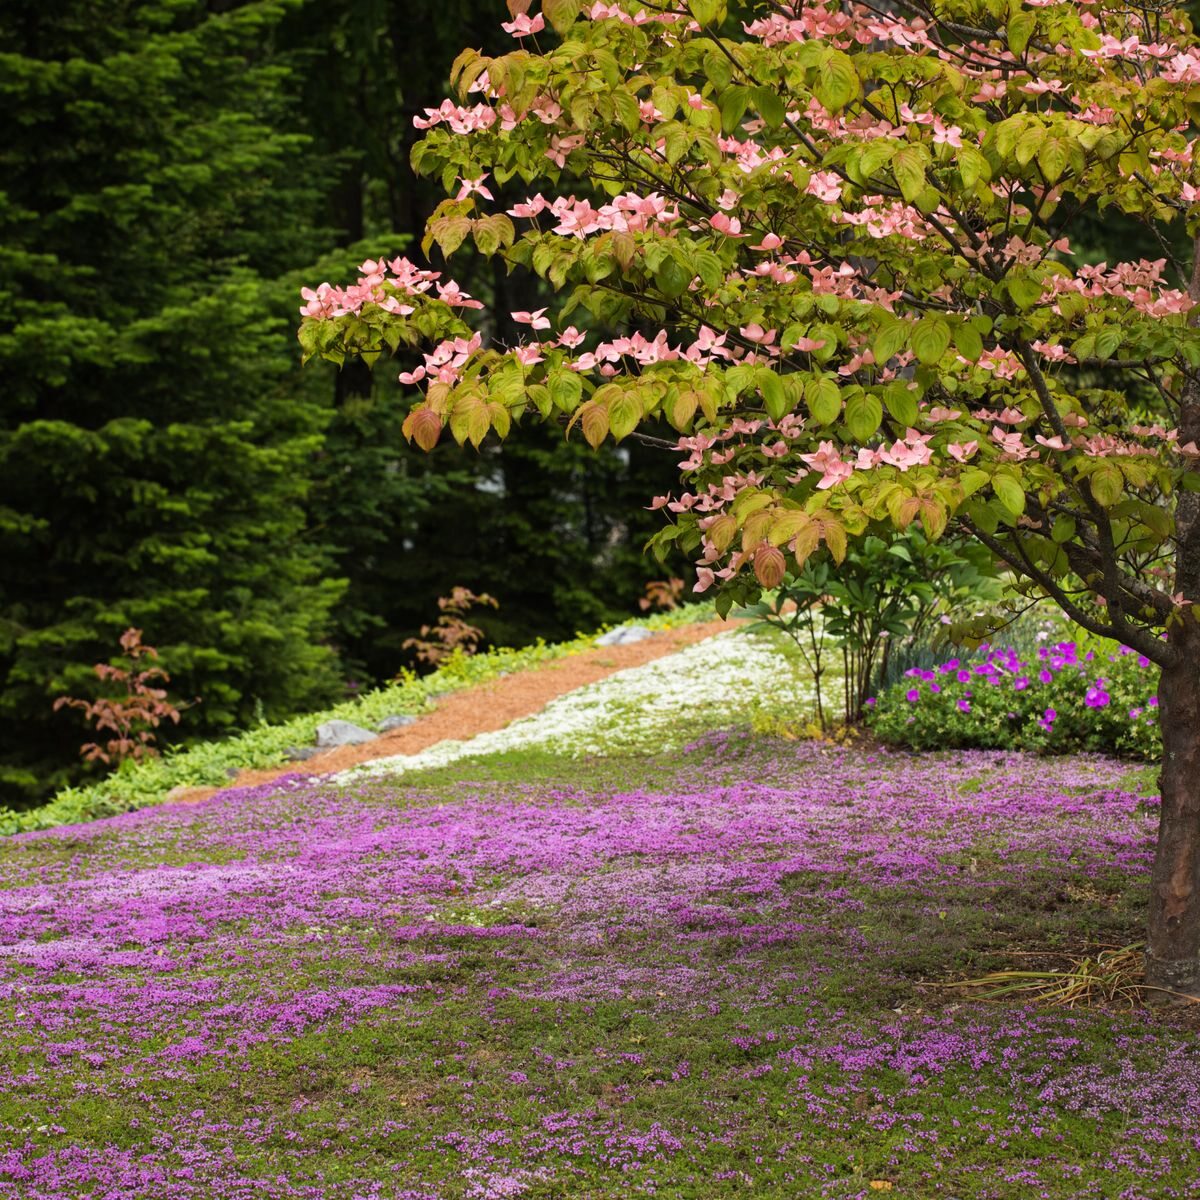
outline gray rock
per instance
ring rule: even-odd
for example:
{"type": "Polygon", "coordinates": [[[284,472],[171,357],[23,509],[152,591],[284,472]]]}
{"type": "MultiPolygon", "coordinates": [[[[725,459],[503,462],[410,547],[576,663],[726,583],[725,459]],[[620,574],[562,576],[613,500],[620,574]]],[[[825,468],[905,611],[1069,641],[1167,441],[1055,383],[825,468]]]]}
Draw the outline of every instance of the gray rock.
{"type": "Polygon", "coordinates": [[[596,641],[596,646],[610,646],[631,644],[643,641],[656,635],[654,631],[641,626],[620,626],[600,636],[596,641]]]}
{"type": "Polygon", "coordinates": [[[315,747],[289,747],[284,750],[285,761],[292,762],[306,761],[321,752],[315,747]]]}
{"type": "Polygon", "coordinates": [[[378,724],[379,733],[384,733],[414,725],[418,719],[414,716],[407,714],[399,714],[386,717],[378,724]]]}
{"type": "Polygon", "coordinates": [[[318,725],[315,745],[320,749],[324,749],[361,744],[375,740],[376,734],[360,726],[348,721],[335,719],[318,725]]]}

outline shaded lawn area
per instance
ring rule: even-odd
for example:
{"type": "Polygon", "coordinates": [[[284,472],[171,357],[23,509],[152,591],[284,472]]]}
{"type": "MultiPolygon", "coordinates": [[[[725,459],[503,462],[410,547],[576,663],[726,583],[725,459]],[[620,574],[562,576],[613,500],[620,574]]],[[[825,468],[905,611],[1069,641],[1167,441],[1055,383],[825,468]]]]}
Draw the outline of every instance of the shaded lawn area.
{"type": "Polygon", "coordinates": [[[1200,1055],[1191,1012],[1068,1011],[982,1004],[928,984],[1009,965],[1020,951],[1054,956],[1138,939],[1155,812],[1126,766],[1100,758],[1049,760],[997,753],[911,756],[721,734],[669,756],[564,761],[527,752],[349,788],[300,780],[0,842],[0,1198],[416,1200],[522,1197],[861,1197],[1190,1197],[1200,1195],[1200,1055]]]}

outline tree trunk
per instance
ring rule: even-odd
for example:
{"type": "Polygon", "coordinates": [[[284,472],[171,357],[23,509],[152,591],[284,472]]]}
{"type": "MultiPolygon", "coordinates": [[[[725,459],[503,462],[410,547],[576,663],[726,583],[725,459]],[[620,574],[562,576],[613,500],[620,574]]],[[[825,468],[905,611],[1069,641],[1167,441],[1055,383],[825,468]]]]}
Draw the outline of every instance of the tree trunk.
{"type": "Polygon", "coordinates": [[[1163,763],[1160,777],[1161,805],[1159,833],[1153,870],[1147,941],[1146,978],[1150,987],[1165,989],[1149,997],[1162,1003],[1172,999],[1170,993],[1200,998],[1200,656],[1200,632],[1190,615],[1171,630],[1171,642],[1181,651],[1179,663],[1163,671],[1159,687],[1159,718],[1163,741],[1163,763]]]}
{"type": "MultiPolygon", "coordinates": [[[[1175,591],[1187,600],[1167,629],[1168,644],[1176,652],[1170,665],[1164,667],[1159,686],[1159,719],[1163,743],[1163,763],[1160,778],[1161,808],[1158,840],[1152,875],[1146,958],[1146,984],[1163,990],[1149,996],[1162,1002],[1176,996],[1200,999],[1200,627],[1192,608],[1200,598],[1200,492],[1179,488],[1175,508],[1175,591]]],[[[1183,387],[1178,427],[1181,446],[1200,439],[1200,384],[1193,375],[1183,387]]],[[[1190,298],[1200,303],[1200,237],[1194,237],[1190,298]]],[[[1193,310],[1189,325],[1200,325],[1200,310],[1193,310]]]]}

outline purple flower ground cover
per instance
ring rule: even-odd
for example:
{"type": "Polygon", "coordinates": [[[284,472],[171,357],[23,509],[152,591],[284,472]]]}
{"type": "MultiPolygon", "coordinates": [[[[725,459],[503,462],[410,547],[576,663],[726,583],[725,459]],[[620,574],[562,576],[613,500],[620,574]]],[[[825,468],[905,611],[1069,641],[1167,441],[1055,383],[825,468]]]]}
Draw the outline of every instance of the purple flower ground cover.
{"type": "Polygon", "coordinates": [[[1010,964],[1016,952],[1063,953],[1137,938],[1155,814],[1118,763],[1097,757],[1049,760],[992,752],[912,756],[716,735],[673,757],[566,762],[525,754],[351,787],[301,779],[0,842],[0,1198],[18,1200],[167,1200],[668,1197],[1102,1197],[1200,1197],[1200,1052],[1189,1012],[1065,1011],[978,1003],[929,984],[1010,964]]]}

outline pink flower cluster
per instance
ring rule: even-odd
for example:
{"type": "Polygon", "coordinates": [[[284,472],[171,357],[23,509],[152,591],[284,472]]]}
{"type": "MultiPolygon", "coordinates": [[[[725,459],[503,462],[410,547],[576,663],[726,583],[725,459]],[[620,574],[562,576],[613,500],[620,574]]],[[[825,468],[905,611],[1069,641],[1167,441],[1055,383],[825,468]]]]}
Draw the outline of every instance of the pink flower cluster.
{"type": "Polygon", "coordinates": [[[553,233],[582,239],[589,234],[608,231],[633,232],[671,225],[679,220],[678,208],[656,192],[643,196],[628,191],[596,209],[588,200],[580,200],[573,196],[548,200],[540,193],[508,210],[508,215],[520,219],[536,219],[541,213],[549,213],[557,223],[552,229],[553,233]]]}
{"type": "Polygon", "coordinates": [[[1074,278],[1055,276],[1047,283],[1047,293],[1051,296],[1074,293],[1090,298],[1115,297],[1127,300],[1135,309],[1155,318],[1190,312],[1196,303],[1185,292],[1161,287],[1162,275],[1166,265],[1165,258],[1153,261],[1143,260],[1133,263],[1119,263],[1110,271],[1106,263],[1080,266],[1074,278]]]}
{"type": "Polygon", "coordinates": [[[412,385],[427,379],[441,383],[452,385],[458,381],[463,368],[481,344],[481,336],[477,331],[470,339],[458,338],[443,341],[431,352],[424,355],[424,364],[411,372],[400,372],[399,381],[404,384],[412,385]]]}
{"type": "Polygon", "coordinates": [[[306,302],[299,310],[302,316],[321,320],[359,313],[366,304],[373,304],[394,315],[405,316],[415,312],[414,306],[401,302],[396,293],[415,297],[424,295],[436,286],[437,298],[454,307],[469,308],[483,308],[482,304],[463,292],[455,282],[438,283],[442,273],[418,268],[408,258],[398,257],[388,262],[382,259],[365,261],[359,266],[360,277],[356,283],[341,289],[323,281],[316,289],[301,288],[301,296],[306,302]]]}
{"type": "Polygon", "coordinates": [[[925,48],[932,44],[922,21],[902,21],[879,14],[877,10],[857,5],[851,6],[850,11],[798,5],[779,5],[780,11],[744,24],[745,32],[768,46],[822,39],[844,50],[855,44],[865,46],[874,43],[888,43],[904,49],[925,48]]]}

